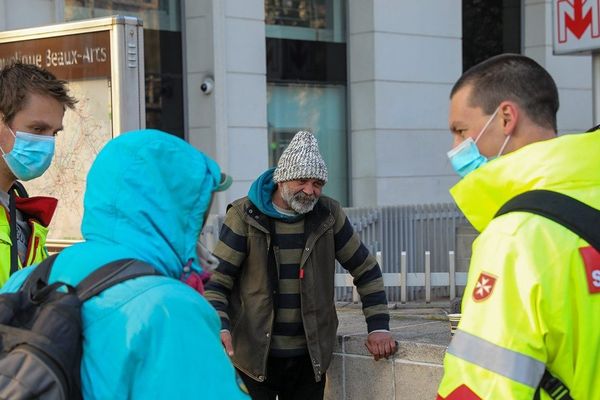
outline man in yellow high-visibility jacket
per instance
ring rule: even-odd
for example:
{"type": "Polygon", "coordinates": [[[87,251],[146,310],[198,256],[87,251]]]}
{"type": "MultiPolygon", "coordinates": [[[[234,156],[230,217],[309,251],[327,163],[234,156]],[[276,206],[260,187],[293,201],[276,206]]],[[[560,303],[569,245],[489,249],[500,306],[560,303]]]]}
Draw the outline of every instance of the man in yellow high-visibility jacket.
{"type": "Polygon", "coordinates": [[[41,176],[50,165],[54,152],[54,138],[61,129],[65,109],[74,107],[76,100],[68,95],[65,81],[59,80],[51,73],[36,66],[17,62],[0,69],[0,263],[0,287],[4,284],[11,273],[23,267],[37,263],[47,256],[45,245],[47,230],[58,200],[48,197],[21,197],[11,189],[17,180],[26,181],[41,176]]]}
{"type": "MultiPolygon", "coordinates": [[[[502,205],[516,195],[535,189],[546,189],[566,194],[600,210],[600,131],[556,137],[556,115],[558,108],[558,93],[553,79],[540,65],[525,56],[505,54],[491,58],[465,72],[452,89],[449,122],[454,139],[453,149],[448,153],[452,166],[464,178],[450,190],[457,204],[481,235],[475,241],[462,307],[462,319],[445,356],[443,377],[438,392],[438,399],[533,399],[546,369],[566,386],[574,399],[600,399],[600,321],[600,253],[570,230],[544,217],[524,212],[515,212],[493,218],[502,205]]],[[[552,398],[542,389],[541,399],[552,398]]]]}

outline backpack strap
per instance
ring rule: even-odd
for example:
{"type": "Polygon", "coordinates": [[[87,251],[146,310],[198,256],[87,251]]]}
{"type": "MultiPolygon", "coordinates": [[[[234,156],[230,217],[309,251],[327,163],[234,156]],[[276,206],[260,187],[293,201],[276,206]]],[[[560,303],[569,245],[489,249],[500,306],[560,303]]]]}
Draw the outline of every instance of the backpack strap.
{"type": "Polygon", "coordinates": [[[10,220],[9,224],[10,230],[10,238],[12,243],[10,251],[10,264],[9,277],[18,270],[18,252],[17,229],[16,204],[15,195],[24,198],[29,197],[25,188],[21,182],[15,181],[9,190],[9,214],[10,220]]]}
{"type": "Polygon", "coordinates": [[[142,276],[155,275],[162,275],[148,264],[139,260],[131,259],[120,259],[103,266],[93,272],[85,278],[77,285],[76,289],[78,296],[82,302],[87,300],[105,290],[117,284],[127,280],[142,276]]]}
{"type": "MultiPolygon", "coordinates": [[[[600,251],[600,211],[582,202],[571,197],[557,192],[545,190],[533,190],[516,196],[503,205],[497,213],[495,217],[514,211],[522,211],[536,214],[557,222],[578,235],[585,240],[597,250],[600,251]]],[[[552,399],[572,400],[568,387],[546,369],[534,396],[536,400],[540,399],[540,388],[544,390],[552,399]]]]}
{"type": "Polygon", "coordinates": [[[25,280],[22,286],[22,290],[28,293],[33,289],[38,289],[43,286],[47,285],[50,272],[58,254],[53,254],[42,261],[25,280]]]}
{"type": "Polygon", "coordinates": [[[560,400],[573,400],[570,394],[569,390],[564,383],[554,376],[546,369],[538,387],[534,395],[534,400],[540,400],[540,389],[544,389],[551,399],[560,400]]]}
{"type": "Polygon", "coordinates": [[[16,193],[19,197],[23,198],[27,198],[30,196],[29,195],[24,185],[19,181],[14,181],[10,191],[16,193]]]}
{"type": "Polygon", "coordinates": [[[600,252],[600,211],[582,202],[571,197],[557,192],[545,190],[532,190],[516,196],[504,204],[496,214],[494,218],[513,211],[523,211],[537,214],[554,221],[564,226],[588,242],[591,246],[600,252]]]}
{"type": "Polygon", "coordinates": [[[18,269],[18,241],[17,236],[16,207],[15,194],[10,190],[9,197],[9,216],[10,220],[9,224],[11,244],[10,253],[10,265],[9,276],[12,276],[18,269]]]}

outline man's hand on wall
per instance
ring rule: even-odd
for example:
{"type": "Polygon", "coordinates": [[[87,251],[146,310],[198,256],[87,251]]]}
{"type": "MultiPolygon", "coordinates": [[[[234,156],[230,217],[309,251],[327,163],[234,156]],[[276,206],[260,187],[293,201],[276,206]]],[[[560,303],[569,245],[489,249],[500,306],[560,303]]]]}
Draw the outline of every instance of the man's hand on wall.
{"type": "Polygon", "coordinates": [[[397,351],[397,342],[393,338],[390,332],[371,332],[366,340],[365,344],[370,353],[374,356],[374,360],[377,361],[382,358],[387,358],[392,355],[397,351]]]}

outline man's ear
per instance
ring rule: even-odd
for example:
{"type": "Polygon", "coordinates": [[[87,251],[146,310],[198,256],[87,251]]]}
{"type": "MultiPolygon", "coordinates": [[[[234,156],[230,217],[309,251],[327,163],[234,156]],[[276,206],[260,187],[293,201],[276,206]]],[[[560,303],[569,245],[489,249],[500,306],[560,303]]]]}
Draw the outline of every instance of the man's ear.
{"type": "Polygon", "coordinates": [[[502,123],[502,128],[505,136],[509,136],[514,134],[518,125],[521,116],[519,106],[515,103],[511,101],[504,101],[499,105],[500,111],[500,116],[502,123]]]}

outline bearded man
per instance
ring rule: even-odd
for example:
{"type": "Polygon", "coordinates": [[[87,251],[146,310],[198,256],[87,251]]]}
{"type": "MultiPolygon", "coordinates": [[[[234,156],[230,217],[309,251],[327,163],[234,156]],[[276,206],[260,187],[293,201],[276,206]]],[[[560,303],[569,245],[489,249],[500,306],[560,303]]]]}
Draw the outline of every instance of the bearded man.
{"type": "Polygon", "coordinates": [[[222,324],[221,341],[245,383],[253,399],[323,399],[325,374],[331,360],[336,337],[337,319],[334,301],[335,260],[352,274],[360,296],[369,334],[366,344],[376,361],[395,353],[396,345],[389,330],[389,317],[381,270],[376,261],[360,240],[338,202],[321,194],[328,177],[326,165],[319,151],[317,140],[309,131],[299,131],[279,159],[277,167],[267,170],[252,184],[248,196],[236,201],[229,206],[214,253],[219,260],[219,265],[207,285],[205,295],[220,315],[222,324]]]}

